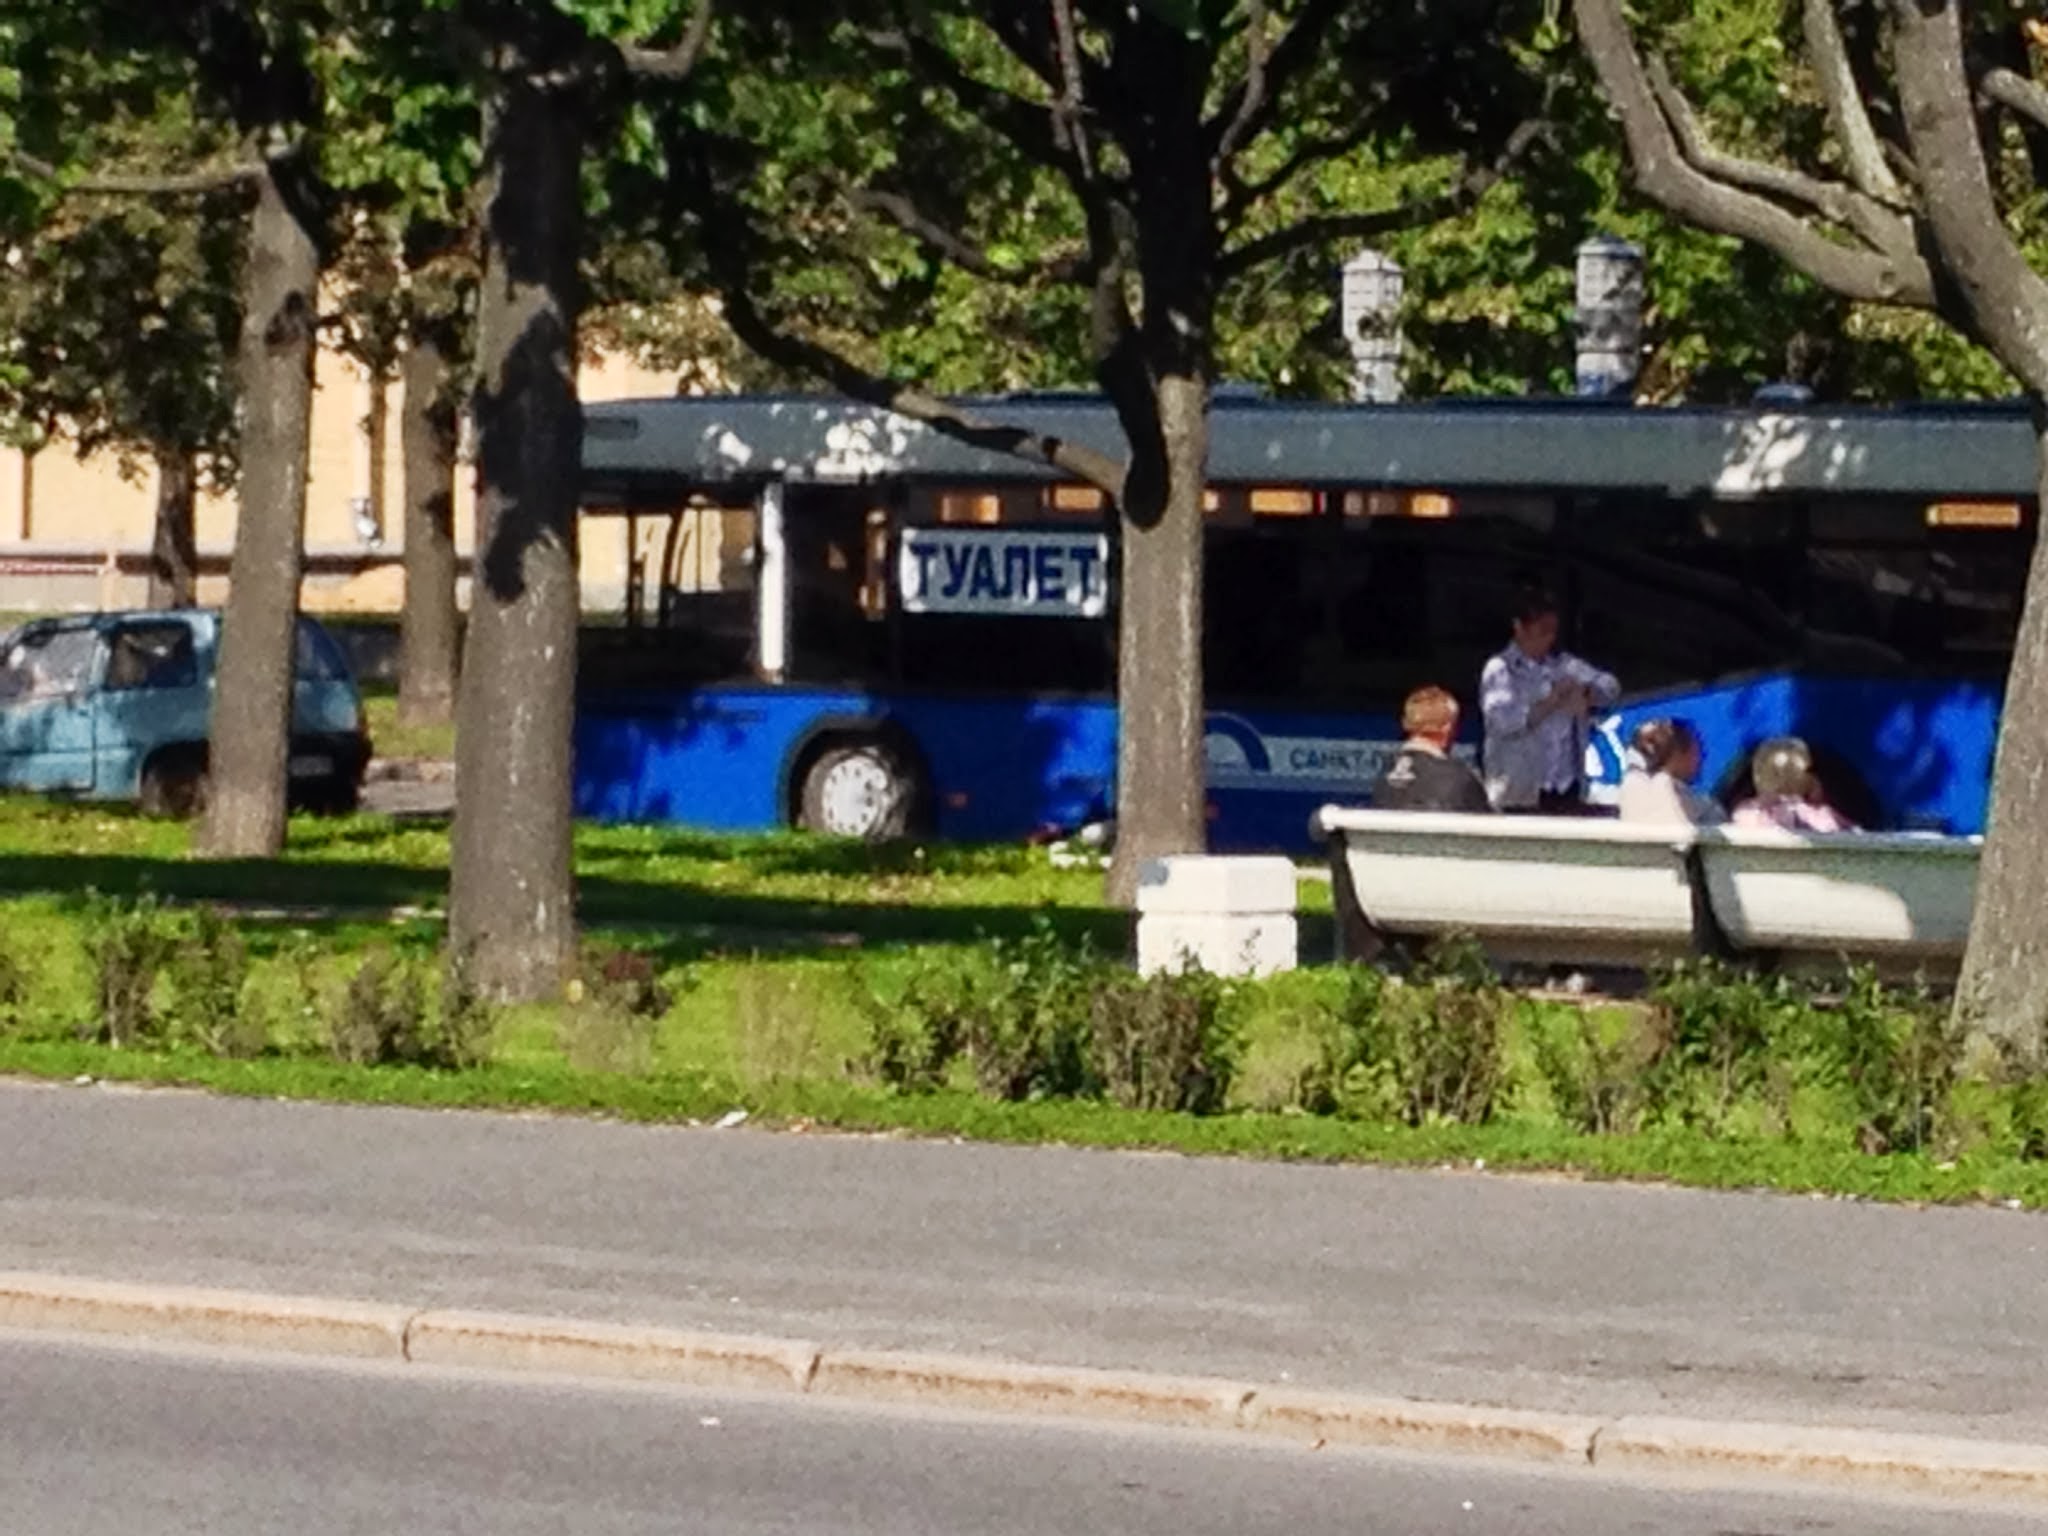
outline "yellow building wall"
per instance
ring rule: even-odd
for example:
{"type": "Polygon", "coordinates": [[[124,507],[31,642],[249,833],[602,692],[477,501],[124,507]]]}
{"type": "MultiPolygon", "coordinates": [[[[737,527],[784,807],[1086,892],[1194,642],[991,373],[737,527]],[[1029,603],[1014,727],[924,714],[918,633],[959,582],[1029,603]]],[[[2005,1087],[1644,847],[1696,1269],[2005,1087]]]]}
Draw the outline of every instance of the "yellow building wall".
{"type": "MultiPolygon", "coordinates": [[[[141,569],[152,541],[156,474],[144,463],[128,474],[109,452],[84,458],[60,439],[31,454],[0,447],[0,610],[17,612],[141,604],[147,584],[141,569]]],[[[383,392],[384,453],[381,475],[374,474],[370,427],[376,396],[366,369],[344,354],[323,351],[316,362],[305,533],[309,568],[301,599],[310,611],[396,614],[402,603],[403,508],[402,389],[394,379],[383,392]]],[[[580,561],[587,609],[613,612],[622,603],[630,557],[625,520],[600,517],[580,529],[580,561]]],[[[237,508],[234,496],[207,491],[198,498],[196,532],[204,566],[199,595],[204,604],[223,600],[237,508]]],[[[589,402],[674,394],[678,374],[644,368],[626,357],[600,357],[582,367],[578,387],[589,402]]],[[[458,469],[455,512],[458,551],[473,552],[476,497],[472,462],[458,469]]]]}

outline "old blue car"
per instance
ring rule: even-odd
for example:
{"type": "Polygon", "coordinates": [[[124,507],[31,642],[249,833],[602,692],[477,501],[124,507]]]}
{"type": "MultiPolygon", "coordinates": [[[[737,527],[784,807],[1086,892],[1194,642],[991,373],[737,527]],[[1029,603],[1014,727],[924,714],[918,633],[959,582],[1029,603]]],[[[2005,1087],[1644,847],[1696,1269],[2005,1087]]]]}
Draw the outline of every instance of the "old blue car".
{"type": "MultiPolygon", "coordinates": [[[[221,624],[219,614],[205,609],[152,612],[111,612],[32,621],[0,641],[0,789],[36,791],[84,799],[138,802],[151,815],[191,815],[204,805],[208,780],[208,737],[221,624]]],[[[289,763],[292,800],[304,808],[339,813],[355,809],[370,751],[360,697],[341,650],[319,623],[301,616],[297,632],[295,697],[289,763]]]]}

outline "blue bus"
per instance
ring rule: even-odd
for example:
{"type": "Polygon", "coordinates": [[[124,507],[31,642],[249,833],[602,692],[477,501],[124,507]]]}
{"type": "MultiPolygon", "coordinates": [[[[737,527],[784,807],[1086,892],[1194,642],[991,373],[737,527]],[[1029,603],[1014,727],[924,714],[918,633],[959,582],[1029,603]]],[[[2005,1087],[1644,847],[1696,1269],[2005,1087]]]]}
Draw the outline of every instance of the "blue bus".
{"type": "MultiPolygon", "coordinates": [[[[1975,833],[1983,829],[2000,689],[2013,644],[2034,522],[2035,439],[2025,412],[2001,406],[1636,408],[1560,400],[1316,406],[1222,394],[1213,413],[1204,606],[1212,847],[1289,849],[1306,845],[1309,813],[1328,801],[1361,803],[1396,738],[1399,700],[1423,682],[1448,686],[1471,707],[1482,661],[1504,644],[1512,594],[1534,580],[1560,595],[1566,644],[1622,677],[1624,701],[1591,735],[1587,767],[1596,800],[1618,785],[1626,733],[1651,714],[1683,714],[1702,730],[1709,788],[1739,797],[1751,748],[1773,734],[1805,736],[1833,801],[1865,826],[1975,833]]],[[[725,396],[594,404],[586,413],[584,517],[625,518],[635,559],[621,625],[587,631],[579,685],[575,791],[581,815],[738,830],[795,825],[846,836],[1006,840],[1050,834],[1113,812],[1116,525],[1099,492],[880,410],[824,396],[725,396]]],[[[1115,416],[1097,396],[1034,395],[975,402],[984,415],[1120,453],[1115,416]]]]}

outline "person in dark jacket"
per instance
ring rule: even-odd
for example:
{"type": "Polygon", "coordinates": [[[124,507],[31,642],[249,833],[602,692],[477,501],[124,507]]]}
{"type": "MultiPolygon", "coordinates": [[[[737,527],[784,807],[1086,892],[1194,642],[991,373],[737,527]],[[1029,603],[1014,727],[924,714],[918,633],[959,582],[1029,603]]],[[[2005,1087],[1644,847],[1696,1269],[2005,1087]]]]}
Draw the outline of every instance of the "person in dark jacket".
{"type": "Polygon", "coordinates": [[[1482,782],[1473,769],[1450,753],[1460,720],[1457,701],[1443,688],[1430,686],[1413,691],[1404,703],[1401,722],[1406,741],[1374,785],[1371,803],[1375,809],[1484,813],[1493,811],[1482,782]]]}

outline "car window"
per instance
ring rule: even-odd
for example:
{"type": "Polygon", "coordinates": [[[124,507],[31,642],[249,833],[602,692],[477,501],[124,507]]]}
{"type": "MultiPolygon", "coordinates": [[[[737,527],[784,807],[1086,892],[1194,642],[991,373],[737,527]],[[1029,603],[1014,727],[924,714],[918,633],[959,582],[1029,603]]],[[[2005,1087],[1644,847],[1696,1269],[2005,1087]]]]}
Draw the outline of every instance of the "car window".
{"type": "Polygon", "coordinates": [[[181,623],[155,623],[124,626],[112,635],[105,685],[108,690],[146,690],[196,687],[198,680],[197,661],[191,628],[181,623]]]}
{"type": "Polygon", "coordinates": [[[99,645],[98,633],[90,628],[72,628],[25,631],[14,640],[0,664],[0,698],[17,699],[60,696],[83,691],[90,683],[99,645]]]}
{"type": "Polygon", "coordinates": [[[346,667],[333,641],[314,623],[302,620],[297,627],[295,668],[297,677],[302,680],[329,681],[347,677],[346,667]]]}

